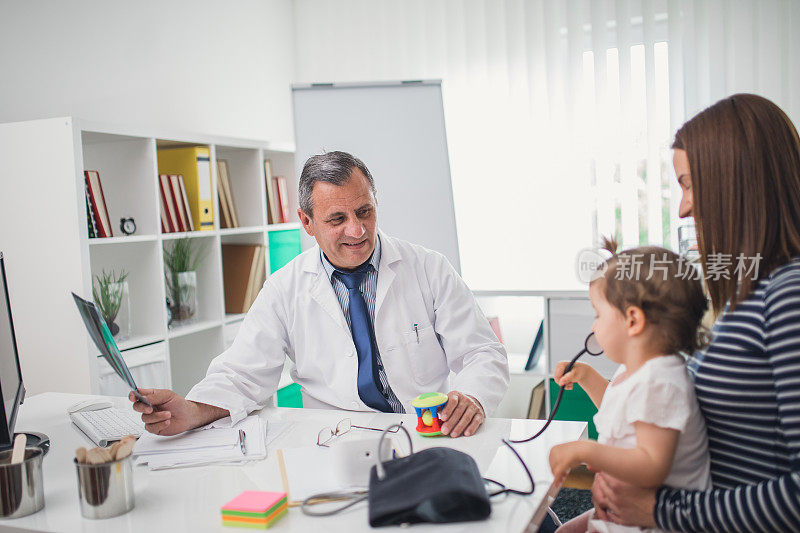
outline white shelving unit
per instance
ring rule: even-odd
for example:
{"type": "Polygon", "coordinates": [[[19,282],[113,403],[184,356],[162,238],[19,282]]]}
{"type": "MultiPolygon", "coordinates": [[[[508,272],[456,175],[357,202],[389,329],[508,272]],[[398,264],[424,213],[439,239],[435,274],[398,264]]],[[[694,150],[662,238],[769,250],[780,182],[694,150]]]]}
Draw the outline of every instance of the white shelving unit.
{"type": "Polygon", "coordinates": [[[130,296],[131,337],[119,344],[125,358],[163,366],[139,386],[166,386],[183,394],[204,375],[209,362],[231,342],[223,330],[245,317],[225,314],[221,244],[237,243],[265,244],[265,268],[269,276],[269,232],[302,228],[296,218],[296,190],[294,146],[261,141],[153,131],[98,124],[69,117],[0,125],[0,155],[10,176],[24,176],[25,185],[7,179],[12,197],[1,200],[0,219],[4,228],[11,228],[16,220],[20,231],[3,230],[1,248],[5,252],[24,375],[29,389],[101,393],[99,378],[105,370],[88,338],[68,292],[90,297],[93,277],[103,270],[127,271],[130,296]],[[208,146],[211,154],[214,230],[161,234],[158,176],[158,148],[178,146],[208,146]],[[171,329],[167,325],[163,244],[188,236],[204,247],[205,258],[198,270],[198,310],[195,323],[171,329]],[[83,170],[98,170],[115,236],[89,239],[86,221],[83,170]],[[287,177],[293,222],[268,226],[264,166],[266,158],[272,161],[273,174],[287,177]],[[226,159],[241,228],[219,229],[220,214],[215,161],[226,159]],[[51,302],[47,315],[51,335],[40,335],[42,316],[35,312],[37,300],[51,302]],[[137,227],[135,235],[123,236],[118,225],[121,217],[134,217],[137,227]],[[57,380],[47,373],[50,362],[61,375],[57,380]],[[34,235],[47,241],[31,244],[34,235]],[[139,357],[137,350],[146,350],[148,357],[139,357]],[[33,214],[32,205],[42,214],[33,214]]]}

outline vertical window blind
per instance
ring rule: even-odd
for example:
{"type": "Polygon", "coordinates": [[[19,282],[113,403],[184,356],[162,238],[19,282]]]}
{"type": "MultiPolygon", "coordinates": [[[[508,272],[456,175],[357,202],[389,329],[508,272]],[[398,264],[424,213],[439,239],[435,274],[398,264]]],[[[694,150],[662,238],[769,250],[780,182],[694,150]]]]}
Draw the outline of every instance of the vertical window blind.
{"type": "Polygon", "coordinates": [[[463,274],[473,289],[510,290],[583,288],[575,274],[575,258],[580,250],[597,244],[600,236],[616,235],[625,247],[649,243],[677,248],[677,207],[680,197],[672,168],[670,147],[675,130],[697,111],[734,92],[756,92],[774,100],[796,120],[800,113],[800,45],[800,2],[785,0],[376,0],[299,0],[294,4],[296,81],[301,83],[431,79],[442,78],[455,207],[463,274]]]}

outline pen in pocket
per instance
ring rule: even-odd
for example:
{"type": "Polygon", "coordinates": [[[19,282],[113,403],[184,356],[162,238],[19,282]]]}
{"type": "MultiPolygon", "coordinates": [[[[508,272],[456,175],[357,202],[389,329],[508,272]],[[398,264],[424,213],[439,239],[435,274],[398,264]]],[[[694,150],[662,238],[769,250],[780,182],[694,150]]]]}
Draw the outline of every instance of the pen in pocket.
{"type": "Polygon", "coordinates": [[[416,341],[418,345],[419,343],[419,335],[418,324],[414,322],[413,326],[416,336],[416,341]]]}

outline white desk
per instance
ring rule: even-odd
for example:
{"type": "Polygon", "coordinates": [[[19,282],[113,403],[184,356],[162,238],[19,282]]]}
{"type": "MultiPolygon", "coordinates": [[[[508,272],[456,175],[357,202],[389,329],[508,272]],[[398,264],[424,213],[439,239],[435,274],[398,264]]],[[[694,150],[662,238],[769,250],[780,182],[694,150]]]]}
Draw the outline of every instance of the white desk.
{"type": "MultiPolygon", "coordinates": [[[[75,448],[91,444],[71,423],[64,409],[88,396],[60,393],[47,393],[28,398],[22,406],[16,427],[17,431],[40,431],[48,434],[53,444],[43,463],[45,508],[33,515],[13,520],[0,520],[0,531],[107,532],[132,533],[222,531],[230,533],[241,529],[221,526],[220,507],[244,490],[283,491],[275,449],[315,444],[318,430],[349,416],[355,425],[385,426],[402,418],[411,429],[417,424],[415,416],[304,409],[266,408],[259,415],[268,420],[292,421],[292,425],[271,444],[266,460],[238,466],[211,466],[150,472],[144,467],[134,467],[135,509],[121,516],[103,520],[84,519],[80,516],[75,468],[73,462],[75,448]]],[[[530,468],[536,483],[536,492],[530,497],[508,496],[493,502],[491,518],[487,521],[441,525],[414,525],[415,532],[523,531],[553,480],[546,460],[549,449],[555,444],[584,437],[587,423],[554,421],[544,435],[532,443],[516,446],[530,468]]],[[[479,432],[471,437],[433,439],[420,437],[411,431],[415,450],[444,445],[469,453],[476,461],[482,473],[515,488],[526,489],[528,481],[518,461],[500,441],[500,436],[516,438],[528,436],[542,425],[542,421],[498,419],[488,419],[479,432]]],[[[269,531],[317,531],[324,533],[369,531],[366,502],[333,517],[317,518],[304,516],[298,508],[294,508],[269,531]]],[[[120,407],[128,404],[125,398],[112,398],[120,407]]]]}

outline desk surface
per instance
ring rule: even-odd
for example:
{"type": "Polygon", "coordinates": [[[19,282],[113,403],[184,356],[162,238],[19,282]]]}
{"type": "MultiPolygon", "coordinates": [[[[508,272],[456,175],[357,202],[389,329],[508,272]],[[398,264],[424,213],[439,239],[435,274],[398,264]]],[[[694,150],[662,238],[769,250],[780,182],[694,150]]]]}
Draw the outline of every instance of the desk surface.
{"type": "MultiPolygon", "coordinates": [[[[80,516],[75,468],[73,462],[75,448],[91,444],[70,422],[65,408],[89,396],[60,393],[45,393],[27,399],[21,408],[16,431],[45,431],[53,444],[43,463],[45,503],[44,509],[30,516],[12,520],[0,520],[0,530],[22,531],[95,532],[130,532],[169,531],[173,533],[187,531],[237,531],[221,525],[220,507],[244,490],[283,491],[275,450],[315,444],[318,430],[349,416],[356,425],[384,426],[401,419],[412,428],[416,422],[414,415],[402,415],[306,409],[266,408],[259,415],[266,420],[293,422],[269,447],[267,459],[242,465],[209,466],[149,472],[145,467],[134,467],[135,509],[121,516],[103,520],[84,519],[80,516]]],[[[532,443],[516,446],[528,465],[537,485],[535,494],[529,497],[509,496],[494,501],[490,521],[435,526],[427,525],[414,526],[414,531],[458,532],[467,531],[521,531],[526,526],[553,480],[546,460],[548,451],[555,444],[584,437],[586,423],[554,421],[544,435],[532,443]]],[[[528,436],[541,426],[542,421],[501,419],[488,419],[475,436],[455,439],[428,439],[412,434],[415,450],[444,445],[469,453],[476,461],[482,473],[515,488],[525,489],[528,482],[519,462],[500,441],[500,436],[516,438],[528,436]]],[[[326,533],[364,531],[369,529],[365,502],[335,517],[317,518],[305,516],[295,507],[269,531],[311,531],[315,528],[326,533]]],[[[124,406],[129,402],[123,398],[112,398],[117,405],[124,406]]]]}

